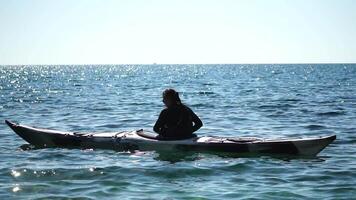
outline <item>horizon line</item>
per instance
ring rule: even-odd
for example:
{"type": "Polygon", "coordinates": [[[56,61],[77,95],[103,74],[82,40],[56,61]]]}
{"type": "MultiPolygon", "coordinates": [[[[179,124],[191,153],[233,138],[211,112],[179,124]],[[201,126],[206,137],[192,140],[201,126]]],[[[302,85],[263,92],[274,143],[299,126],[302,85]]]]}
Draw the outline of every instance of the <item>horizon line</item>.
{"type": "Polygon", "coordinates": [[[345,64],[356,64],[356,62],[309,62],[311,63],[303,62],[298,63],[296,62],[293,62],[289,63],[178,63],[138,63],[134,64],[130,63],[112,64],[106,63],[108,64],[0,64],[0,66],[77,66],[104,65],[122,65],[120,66],[127,65],[299,65],[310,65],[331,64],[336,64],[340,65],[345,64]]]}

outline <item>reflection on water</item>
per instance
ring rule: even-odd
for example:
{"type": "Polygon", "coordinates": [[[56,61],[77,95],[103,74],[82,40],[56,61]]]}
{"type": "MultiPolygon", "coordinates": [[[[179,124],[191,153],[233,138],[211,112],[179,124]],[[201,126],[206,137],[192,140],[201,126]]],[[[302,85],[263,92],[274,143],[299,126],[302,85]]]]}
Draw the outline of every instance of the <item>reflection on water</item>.
{"type": "Polygon", "coordinates": [[[119,131],[143,129],[150,130],[162,108],[161,95],[162,90],[171,86],[180,92],[182,100],[192,108],[203,120],[205,126],[197,133],[201,135],[277,137],[299,137],[336,134],[339,138],[327,148],[317,157],[312,158],[278,157],[267,155],[235,155],[190,153],[144,152],[119,152],[104,150],[91,150],[55,148],[37,149],[27,144],[0,122],[0,199],[64,199],[68,198],[93,199],[113,197],[118,199],[130,197],[134,199],[197,199],[351,199],[355,196],[356,174],[355,160],[356,80],[356,66],[352,64],[346,65],[327,64],[323,65],[141,65],[116,66],[112,65],[92,66],[0,66],[0,120],[9,119],[26,124],[60,130],[91,132],[119,131]]]}

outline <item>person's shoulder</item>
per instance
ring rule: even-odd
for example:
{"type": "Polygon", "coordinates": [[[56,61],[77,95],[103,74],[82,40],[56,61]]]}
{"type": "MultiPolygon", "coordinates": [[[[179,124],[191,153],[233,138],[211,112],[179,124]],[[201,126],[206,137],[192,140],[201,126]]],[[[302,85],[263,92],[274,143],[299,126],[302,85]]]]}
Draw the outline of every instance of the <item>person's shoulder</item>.
{"type": "Polygon", "coordinates": [[[187,110],[191,112],[193,112],[191,108],[188,106],[184,104],[181,105],[187,110]]]}
{"type": "Polygon", "coordinates": [[[165,108],[161,110],[161,115],[163,115],[167,113],[168,112],[168,108],[165,108]]]}

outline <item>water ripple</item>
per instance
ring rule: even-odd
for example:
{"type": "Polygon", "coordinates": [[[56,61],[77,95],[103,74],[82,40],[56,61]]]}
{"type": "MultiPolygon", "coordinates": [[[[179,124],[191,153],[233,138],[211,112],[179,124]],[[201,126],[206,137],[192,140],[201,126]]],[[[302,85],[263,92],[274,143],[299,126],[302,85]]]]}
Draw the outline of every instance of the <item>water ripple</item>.
{"type": "Polygon", "coordinates": [[[103,150],[62,149],[58,148],[44,149],[33,148],[17,136],[4,124],[0,123],[0,181],[0,199],[106,199],[110,198],[153,199],[351,199],[355,197],[356,129],[355,125],[356,115],[356,65],[312,64],[314,65],[121,65],[55,66],[0,66],[0,120],[11,119],[22,123],[61,130],[80,131],[114,131],[140,129],[151,129],[162,108],[161,91],[169,86],[175,88],[180,92],[183,102],[190,106],[204,121],[204,126],[197,134],[204,135],[283,137],[295,137],[337,134],[338,139],[317,157],[313,159],[259,156],[233,157],[224,155],[188,154],[183,155],[158,152],[118,152],[103,150]]]}

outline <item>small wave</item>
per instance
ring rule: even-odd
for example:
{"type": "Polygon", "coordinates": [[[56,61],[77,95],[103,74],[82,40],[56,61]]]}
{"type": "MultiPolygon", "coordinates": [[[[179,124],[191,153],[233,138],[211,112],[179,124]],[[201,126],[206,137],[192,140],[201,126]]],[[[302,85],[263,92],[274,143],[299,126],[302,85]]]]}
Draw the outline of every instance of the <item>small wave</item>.
{"type": "Polygon", "coordinates": [[[300,99],[288,98],[286,99],[279,99],[279,101],[286,102],[298,102],[302,100],[300,99]]]}
{"type": "Polygon", "coordinates": [[[331,111],[327,112],[321,112],[316,114],[319,116],[332,116],[330,117],[335,116],[343,115],[347,112],[344,111],[331,111]]]}
{"type": "Polygon", "coordinates": [[[111,111],[114,109],[110,107],[102,107],[100,108],[94,108],[91,110],[100,111],[111,111]]]}
{"type": "Polygon", "coordinates": [[[209,91],[208,91],[199,91],[198,94],[201,95],[212,95],[216,93],[209,91]]]}
{"type": "Polygon", "coordinates": [[[322,125],[313,124],[305,126],[306,129],[313,130],[319,130],[327,128],[326,127],[322,125]]]}
{"type": "Polygon", "coordinates": [[[200,103],[194,103],[196,104],[192,104],[188,105],[194,108],[212,108],[216,107],[212,104],[200,103]]]}
{"type": "Polygon", "coordinates": [[[275,104],[273,105],[261,105],[256,107],[259,109],[283,109],[293,107],[295,106],[291,104],[275,104]]]}
{"type": "Polygon", "coordinates": [[[122,127],[118,124],[103,124],[105,125],[97,126],[98,127],[110,128],[115,129],[113,128],[118,128],[122,127]]]}
{"type": "Polygon", "coordinates": [[[276,117],[280,117],[285,116],[289,113],[278,111],[274,111],[276,112],[272,112],[272,113],[265,116],[273,118],[276,117]]]}
{"type": "Polygon", "coordinates": [[[160,177],[171,179],[173,179],[185,177],[189,177],[193,176],[195,177],[199,176],[204,177],[212,175],[216,172],[215,171],[209,168],[184,168],[180,169],[175,169],[163,171],[159,169],[146,170],[145,173],[145,175],[155,177],[155,178],[160,177]]]}
{"type": "Polygon", "coordinates": [[[334,142],[337,144],[341,144],[346,145],[350,144],[351,145],[356,144],[356,139],[350,138],[352,139],[343,138],[343,140],[338,140],[334,142]]]}
{"type": "Polygon", "coordinates": [[[312,113],[313,111],[312,110],[304,109],[300,109],[300,112],[305,113],[312,113]]]}
{"type": "Polygon", "coordinates": [[[202,85],[206,86],[210,86],[217,85],[216,83],[203,83],[202,85]]]}
{"type": "Polygon", "coordinates": [[[144,102],[131,102],[127,104],[130,106],[143,106],[150,105],[150,103],[144,102]]]}

